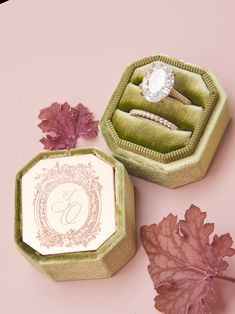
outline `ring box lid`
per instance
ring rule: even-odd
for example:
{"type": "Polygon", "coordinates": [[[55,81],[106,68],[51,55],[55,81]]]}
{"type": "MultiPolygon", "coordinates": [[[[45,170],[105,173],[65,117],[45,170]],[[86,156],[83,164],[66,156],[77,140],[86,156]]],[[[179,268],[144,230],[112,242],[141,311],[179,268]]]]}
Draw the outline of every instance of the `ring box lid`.
{"type": "Polygon", "coordinates": [[[134,191],[133,185],[123,164],[100,150],[96,148],[84,148],[71,150],[44,152],[36,156],[17,173],[16,178],[15,203],[15,240],[17,248],[34,267],[51,279],[56,281],[106,278],[112,276],[131,260],[136,251],[134,191]]]}
{"type": "Polygon", "coordinates": [[[22,222],[23,226],[22,233],[24,242],[43,255],[74,252],[91,251],[98,249],[116,230],[114,184],[114,171],[112,166],[93,154],[80,155],[54,158],[41,160],[36,164],[26,173],[22,176],[22,222]]]}

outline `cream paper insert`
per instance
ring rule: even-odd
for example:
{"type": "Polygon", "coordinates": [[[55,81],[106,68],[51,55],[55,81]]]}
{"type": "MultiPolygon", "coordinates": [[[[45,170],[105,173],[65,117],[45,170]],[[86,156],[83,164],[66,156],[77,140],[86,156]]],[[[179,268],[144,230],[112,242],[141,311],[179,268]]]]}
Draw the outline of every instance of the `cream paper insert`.
{"type": "Polygon", "coordinates": [[[113,167],[103,160],[92,154],[86,154],[86,155],[52,158],[41,160],[32,167],[22,178],[22,207],[23,241],[43,255],[74,252],[91,251],[95,250],[105,242],[116,231],[115,204],[114,171],[113,167]]]}

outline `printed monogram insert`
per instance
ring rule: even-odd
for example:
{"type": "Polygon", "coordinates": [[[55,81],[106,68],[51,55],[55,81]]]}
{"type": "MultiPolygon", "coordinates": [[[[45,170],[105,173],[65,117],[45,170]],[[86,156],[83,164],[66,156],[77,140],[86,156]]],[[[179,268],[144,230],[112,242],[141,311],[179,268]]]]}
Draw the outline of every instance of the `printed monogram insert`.
{"type": "Polygon", "coordinates": [[[23,241],[43,255],[97,250],[116,230],[115,205],[114,172],[113,167],[93,154],[73,156],[46,159],[41,160],[24,175],[22,179],[22,205],[23,241]]]}

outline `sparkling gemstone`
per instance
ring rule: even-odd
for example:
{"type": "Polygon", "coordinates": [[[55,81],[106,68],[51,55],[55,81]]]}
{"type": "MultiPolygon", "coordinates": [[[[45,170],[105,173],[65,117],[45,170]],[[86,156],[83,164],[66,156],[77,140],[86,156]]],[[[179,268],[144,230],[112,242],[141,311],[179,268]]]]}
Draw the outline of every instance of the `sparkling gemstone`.
{"type": "Polygon", "coordinates": [[[163,100],[166,96],[168,96],[173,87],[174,83],[174,74],[172,68],[168,65],[162,62],[155,62],[152,67],[146,74],[143,79],[143,81],[140,87],[141,89],[141,93],[147,100],[151,102],[155,102],[163,100]]]}

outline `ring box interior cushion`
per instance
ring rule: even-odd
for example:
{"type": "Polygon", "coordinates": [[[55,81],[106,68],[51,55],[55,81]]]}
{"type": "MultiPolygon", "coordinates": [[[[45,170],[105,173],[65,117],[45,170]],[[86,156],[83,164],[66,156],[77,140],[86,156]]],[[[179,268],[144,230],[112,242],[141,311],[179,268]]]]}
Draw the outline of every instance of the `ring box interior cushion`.
{"type": "MultiPolygon", "coordinates": [[[[126,69],[117,88],[114,93],[101,121],[101,127],[103,134],[115,157],[122,161],[128,170],[132,174],[168,187],[176,187],[196,180],[204,176],[214,152],[229,121],[230,117],[226,102],[226,95],[215,77],[209,70],[166,56],[157,55],[145,58],[134,63],[126,69]],[[144,76],[152,66],[155,61],[160,61],[171,65],[175,74],[175,81],[174,88],[191,101],[193,105],[185,105],[175,98],[168,96],[163,100],[158,102],[150,102],[141,95],[139,86],[144,76]],[[186,158],[194,155],[203,139],[209,124],[213,124],[213,128],[220,128],[217,135],[217,139],[213,139],[214,143],[205,166],[198,170],[193,161],[186,158]],[[141,117],[132,116],[128,113],[133,109],[140,109],[158,115],[176,125],[179,130],[172,130],[154,121],[141,117]],[[174,169],[182,170],[182,162],[176,162],[184,160],[189,171],[177,173],[177,178],[180,174],[182,179],[176,180],[176,172],[170,170],[170,165],[174,165],[174,169]],[[212,115],[220,115],[220,122],[216,116],[213,120],[212,115]]],[[[204,139],[204,145],[208,145],[208,138],[204,139]]]]}
{"type": "Polygon", "coordinates": [[[67,151],[57,151],[42,153],[37,156],[18,173],[16,180],[15,225],[15,239],[17,247],[30,262],[43,273],[55,281],[68,280],[104,278],[111,276],[127,263],[135,253],[135,223],[133,186],[124,167],[121,163],[97,149],[90,148],[67,151]]]}

